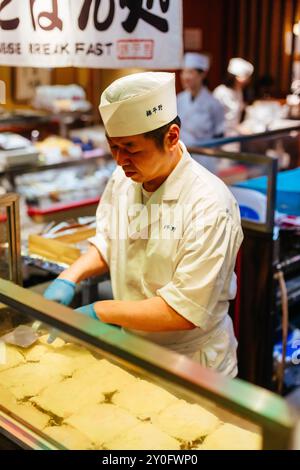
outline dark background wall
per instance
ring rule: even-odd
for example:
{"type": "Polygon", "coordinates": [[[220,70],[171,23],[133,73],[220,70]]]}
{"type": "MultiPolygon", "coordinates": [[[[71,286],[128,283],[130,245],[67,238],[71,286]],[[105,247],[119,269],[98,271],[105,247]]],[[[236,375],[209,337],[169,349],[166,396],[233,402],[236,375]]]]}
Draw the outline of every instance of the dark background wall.
{"type": "Polygon", "coordinates": [[[295,49],[295,35],[292,36],[290,55],[286,50],[286,34],[292,32],[293,24],[300,20],[300,0],[295,0],[183,0],[184,12],[184,27],[200,27],[203,34],[203,42],[202,51],[210,54],[212,58],[212,67],[208,77],[211,89],[218,85],[225,73],[227,64],[230,57],[239,56],[248,60],[255,65],[254,81],[264,75],[270,75],[274,80],[274,92],[278,97],[287,95],[290,88],[293,60],[299,60],[300,58],[295,49]]]}

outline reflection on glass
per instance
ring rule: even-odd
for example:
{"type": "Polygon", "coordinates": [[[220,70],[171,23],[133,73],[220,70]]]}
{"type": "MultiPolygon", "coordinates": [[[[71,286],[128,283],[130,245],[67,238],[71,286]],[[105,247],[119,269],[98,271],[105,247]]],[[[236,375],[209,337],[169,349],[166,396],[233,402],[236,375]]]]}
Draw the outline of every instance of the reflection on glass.
{"type": "Polygon", "coordinates": [[[7,222],[6,209],[0,206],[0,278],[9,279],[9,263],[8,242],[8,235],[7,222]]]}
{"type": "Polygon", "coordinates": [[[58,448],[77,449],[117,449],[168,450],[193,449],[197,450],[212,449],[261,449],[261,433],[245,420],[238,418],[196,393],[174,384],[115,356],[109,355],[62,333],[50,344],[48,340],[50,328],[42,324],[37,332],[35,342],[29,347],[23,348],[6,340],[14,335],[6,335],[22,325],[30,327],[35,323],[4,305],[0,310],[0,407],[9,415],[37,433],[58,448]]]}

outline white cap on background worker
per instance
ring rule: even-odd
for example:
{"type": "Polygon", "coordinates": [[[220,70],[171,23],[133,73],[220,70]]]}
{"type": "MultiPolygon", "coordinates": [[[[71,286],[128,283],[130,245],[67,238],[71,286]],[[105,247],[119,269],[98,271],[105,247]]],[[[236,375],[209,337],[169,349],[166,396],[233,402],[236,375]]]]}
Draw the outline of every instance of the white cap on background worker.
{"type": "Polygon", "coordinates": [[[210,60],[208,56],[203,54],[191,52],[189,52],[184,55],[183,66],[183,68],[195,69],[205,71],[205,72],[209,70],[210,66],[210,60]]]}
{"type": "Polygon", "coordinates": [[[254,69],[253,65],[249,62],[241,58],[231,58],[228,65],[227,71],[233,75],[242,79],[246,79],[250,77],[253,73],[254,69]]]}

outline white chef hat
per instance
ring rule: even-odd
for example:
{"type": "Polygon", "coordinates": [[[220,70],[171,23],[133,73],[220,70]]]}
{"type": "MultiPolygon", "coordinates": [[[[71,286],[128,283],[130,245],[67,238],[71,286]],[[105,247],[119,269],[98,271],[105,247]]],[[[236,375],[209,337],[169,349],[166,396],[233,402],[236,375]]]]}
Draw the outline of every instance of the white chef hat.
{"type": "Polygon", "coordinates": [[[200,69],[204,71],[208,71],[210,66],[210,62],[209,57],[203,54],[197,53],[193,53],[189,52],[184,55],[183,67],[186,68],[196,69],[200,69]]]}
{"type": "Polygon", "coordinates": [[[253,65],[249,62],[241,58],[232,58],[229,62],[228,66],[227,71],[233,75],[244,79],[249,78],[252,74],[254,70],[254,69],[253,65]]]}
{"type": "Polygon", "coordinates": [[[163,72],[145,72],[129,75],[121,78],[113,82],[102,94],[99,109],[107,134],[111,137],[119,137],[136,135],[145,133],[159,128],[169,123],[177,117],[176,91],[175,88],[175,74],[163,72]]]}

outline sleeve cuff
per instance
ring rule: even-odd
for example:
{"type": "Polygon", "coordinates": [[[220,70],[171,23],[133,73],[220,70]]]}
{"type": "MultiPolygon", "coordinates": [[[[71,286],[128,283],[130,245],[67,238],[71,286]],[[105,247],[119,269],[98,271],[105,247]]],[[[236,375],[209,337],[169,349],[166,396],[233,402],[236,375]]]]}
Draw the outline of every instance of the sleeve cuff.
{"type": "Polygon", "coordinates": [[[88,242],[95,246],[100,253],[107,265],[109,265],[109,259],[108,253],[109,249],[109,245],[106,240],[105,237],[100,234],[97,234],[97,235],[93,237],[88,239],[88,242]]]}
{"type": "Polygon", "coordinates": [[[185,296],[179,289],[175,287],[173,283],[169,283],[157,291],[156,294],[159,296],[180,315],[196,326],[200,328],[204,331],[211,329],[213,322],[212,314],[202,306],[194,302],[190,299],[185,296]]]}

